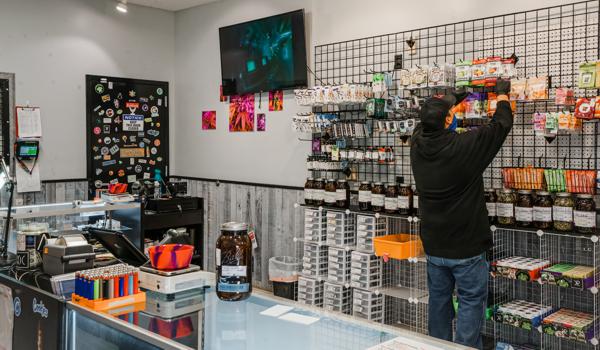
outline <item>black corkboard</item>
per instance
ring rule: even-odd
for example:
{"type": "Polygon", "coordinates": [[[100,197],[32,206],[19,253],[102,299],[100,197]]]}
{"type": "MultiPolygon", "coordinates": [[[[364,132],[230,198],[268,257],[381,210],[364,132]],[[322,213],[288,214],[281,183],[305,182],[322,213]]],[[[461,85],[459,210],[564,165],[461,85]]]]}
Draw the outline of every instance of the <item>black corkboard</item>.
{"type": "Polygon", "coordinates": [[[128,183],[145,179],[154,180],[155,169],[159,169],[163,178],[168,177],[169,143],[169,91],[168,82],[86,75],[86,101],[87,175],[90,199],[95,196],[95,182],[99,180],[104,184],[113,182],[128,183]]]}

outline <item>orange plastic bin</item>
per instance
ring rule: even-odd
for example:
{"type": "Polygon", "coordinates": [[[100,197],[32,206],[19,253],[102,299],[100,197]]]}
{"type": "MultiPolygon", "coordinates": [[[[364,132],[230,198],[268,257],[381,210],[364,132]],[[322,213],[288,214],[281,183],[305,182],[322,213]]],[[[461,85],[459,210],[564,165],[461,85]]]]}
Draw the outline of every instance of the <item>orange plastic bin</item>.
{"type": "Polygon", "coordinates": [[[395,235],[390,235],[373,238],[375,253],[378,257],[385,257],[398,260],[405,260],[411,258],[415,258],[423,255],[423,248],[422,243],[418,236],[406,234],[393,234],[395,235]]]}

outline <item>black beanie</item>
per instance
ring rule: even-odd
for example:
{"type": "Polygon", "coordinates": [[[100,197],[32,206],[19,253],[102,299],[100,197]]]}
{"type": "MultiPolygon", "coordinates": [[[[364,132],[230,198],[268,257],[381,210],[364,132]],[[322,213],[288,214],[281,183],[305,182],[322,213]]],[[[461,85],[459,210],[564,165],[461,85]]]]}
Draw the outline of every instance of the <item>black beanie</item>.
{"type": "Polygon", "coordinates": [[[433,97],[428,99],[424,104],[421,109],[420,113],[421,123],[423,127],[423,132],[432,132],[445,129],[445,125],[446,117],[452,105],[449,102],[442,99],[433,97]]]}

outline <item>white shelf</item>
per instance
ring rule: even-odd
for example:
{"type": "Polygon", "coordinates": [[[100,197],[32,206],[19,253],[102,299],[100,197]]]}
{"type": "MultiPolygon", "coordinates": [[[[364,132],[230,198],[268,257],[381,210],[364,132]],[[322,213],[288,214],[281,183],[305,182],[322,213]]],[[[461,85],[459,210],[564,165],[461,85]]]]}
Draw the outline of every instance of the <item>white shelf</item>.
{"type": "Polygon", "coordinates": [[[413,301],[417,301],[420,303],[428,303],[428,293],[425,291],[411,288],[394,286],[395,287],[386,287],[379,289],[379,292],[384,295],[405,300],[413,301]]]}

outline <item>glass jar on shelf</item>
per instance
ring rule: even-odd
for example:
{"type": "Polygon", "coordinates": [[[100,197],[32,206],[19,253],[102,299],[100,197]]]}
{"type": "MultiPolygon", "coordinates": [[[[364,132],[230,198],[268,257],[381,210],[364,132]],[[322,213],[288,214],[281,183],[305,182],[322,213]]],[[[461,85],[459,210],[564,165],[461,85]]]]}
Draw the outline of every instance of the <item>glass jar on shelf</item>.
{"type": "Polygon", "coordinates": [[[403,215],[410,215],[412,210],[413,192],[411,186],[404,183],[400,185],[398,196],[398,201],[399,213],[403,215]]]}
{"type": "Polygon", "coordinates": [[[362,210],[366,211],[371,210],[371,195],[372,187],[370,183],[366,181],[362,181],[359,187],[359,195],[358,199],[359,205],[359,209],[362,210]]]}
{"type": "Polygon", "coordinates": [[[318,206],[323,206],[324,204],[325,192],[325,182],[323,178],[319,178],[314,181],[313,186],[313,195],[312,199],[313,205],[318,206]]]}
{"type": "Polygon", "coordinates": [[[542,229],[549,229],[553,226],[552,219],[552,211],[553,201],[550,193],[546,191],[538,191],[534,202],[533,213],[533,224],[535,228],[542,229]]]}
{"type": "Polygon", "coordinates": [[[396,214],[398,211],[398,186],[394,183],[388,183],[386,188],[386,192],[384,202],[384,209],[386,213],[391,214],[396,214]]]}
{"type": "Polygon", "coordinates": [[[371,202],[372,210],[375,212],[379,212],[383,211],[384,207],[385,197],[385,190],[383,184],[380,182],[378,182],[373,185],[371,195],[371,202]]]}
{"type": "Polygon", "coordinates": [[[326,206],[334,207],[336,204],[337,189],[335,180],[331,179],[330,179],[326,181],[325,186],[325,197],[324,201],[326,206]]]}
{"type": "Polygon", "coordinates": [[[517,199],[514,190],[510,189],[503,189],[499,194],[496,207],[497,211],[497,222],[502,225],[515,225],[514,207],[517,199]]]}
{"type": "Polygon", "coordinates": [[[571,194],[566,192],[557,193],[553,205],[553,223],[554,228],[558,231],[567,232],[572,231],[574,226],[573,217],[574,202],[573,198],[571,194]]]}
{"type": "Polygon", "coordinates": [[[592,194],[578,194],[575,201],[574,208],[574,214],[573,212],[575,230],[580,233],[587,234],[594,234],[596,227],[596,205],[593,198],[592,194]]]}
{"type": "Polygon", "coordinates": [[[413,186],[413,214],[417,216],[420,215],[419,208],[419,194],[416,188],[416,186],[413,186]]]}
{"type": "Polygon", "coordinates": [[[531,227],[533,220],[533,198],[531,190],[519,190],[517,196],[517,201],[515,207],[515,220],[517,225],[523,227],[531,227]]]}
{"type": "Polygon", "coordinates": [[[488,217],[490,224],[492,224],[496,222],[496,206],[497,198],[496,191],[492,189],[488,189],[490,190],[486,190],[484,194],[486,203],[486,208],[488,213],[488,217]]]}
{"type": "Polygon", "coordinates": [[[314,185],[314,179],[310,176],[305,183],[304,188],[304,196],[305,204],[308,205],[313,205],[313,195],[314,189],[313,191],[314,185]]]}
{"type": "Polygon", "coordinates": [[[348,208],[349,204],[349,195],[350,190],[349,185],[346,180],[341,179],[337,181],[336,190],[336,206],[339,208],[348,208]]]}

